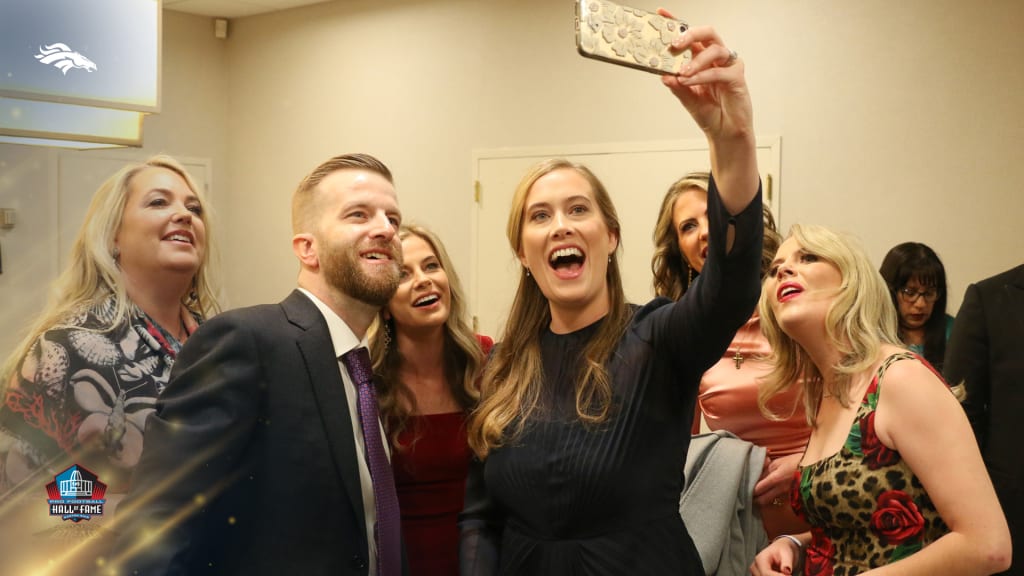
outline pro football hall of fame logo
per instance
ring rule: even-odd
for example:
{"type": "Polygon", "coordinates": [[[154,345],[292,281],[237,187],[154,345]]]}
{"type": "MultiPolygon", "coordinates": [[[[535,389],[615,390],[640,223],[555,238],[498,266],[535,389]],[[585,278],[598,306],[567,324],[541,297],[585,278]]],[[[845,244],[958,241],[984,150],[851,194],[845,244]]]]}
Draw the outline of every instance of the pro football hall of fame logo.
{"type": "Polygon", "coordinates": [[[88,520],[95,515],[102,515],[105,501],[104,497],[107,486],[98,480],[97,476],[87,469],[75,464],[54,477],[54,481],[46,486],[49,498],[48,502],[51,516],[61,516],[63,520],[70,520],[77,523],[83,520],[88,520]]]}

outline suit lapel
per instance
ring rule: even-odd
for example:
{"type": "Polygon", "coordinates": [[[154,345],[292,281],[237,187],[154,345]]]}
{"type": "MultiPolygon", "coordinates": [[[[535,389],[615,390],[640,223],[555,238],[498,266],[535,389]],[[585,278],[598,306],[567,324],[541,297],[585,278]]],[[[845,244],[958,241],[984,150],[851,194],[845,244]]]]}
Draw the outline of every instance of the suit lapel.
{"type": "Polygon", "coordinates": [[[320,312],[310,300],[300,292],[294,291],[282,304],[290,321],[303,329],[296,342],[304,360],[310,384],[327,438],[336,469],[357,517],[360,521],[366,516],[363,504],[355,441],[346,394],[327,325],[320,312]]]}

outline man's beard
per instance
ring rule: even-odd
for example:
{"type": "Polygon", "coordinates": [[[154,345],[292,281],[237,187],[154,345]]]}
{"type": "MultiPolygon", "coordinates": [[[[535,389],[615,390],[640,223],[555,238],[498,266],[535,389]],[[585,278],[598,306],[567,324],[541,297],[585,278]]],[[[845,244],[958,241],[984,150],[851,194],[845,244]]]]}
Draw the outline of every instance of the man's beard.
{"type": "MultiPolygon", "coordinates": [[[[321,258],[321,266],[329,285],[351,297],[371,305],[382,307],[386,305],[395,293],[399,284],[399,264],[393,260],[387,269],[382,266],[379,274],[369,275],[362,269],[358,252],[354,245],[346,248],[331,247],[321,258]]],[[[395,250],[389,250],[393,255],[395,250]]]]}

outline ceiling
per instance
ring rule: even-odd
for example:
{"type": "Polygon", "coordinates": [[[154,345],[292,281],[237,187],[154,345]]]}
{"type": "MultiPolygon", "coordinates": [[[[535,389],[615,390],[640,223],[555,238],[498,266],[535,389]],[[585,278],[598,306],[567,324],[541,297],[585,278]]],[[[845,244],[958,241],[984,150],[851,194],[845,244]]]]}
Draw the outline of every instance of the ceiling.
{"type": "Polygon", "coordinates": [[[164,9],[211,17],[232,19],[270,12],[288,9],[306,5],[321,3],[328,0],[163,0],[164,9]]]}

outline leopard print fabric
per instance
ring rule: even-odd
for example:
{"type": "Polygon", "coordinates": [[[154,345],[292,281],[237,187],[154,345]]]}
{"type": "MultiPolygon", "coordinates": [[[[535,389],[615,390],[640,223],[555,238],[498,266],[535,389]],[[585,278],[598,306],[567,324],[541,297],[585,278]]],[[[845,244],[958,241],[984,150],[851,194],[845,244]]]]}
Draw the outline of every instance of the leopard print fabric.
{"type": "Polygon", "coordinates": [[[949,531],[920,482],[898,453],[882,444],[875,433],[874,420],[882,377],[890,365],[897,361],[919,359],[910,353],[899,353],[886,359],[869,385],[845,443],[838,453],[796,471],[791,497],[791,502],[797,514],[811,525],[812,540],[806,551],[804,574],[808,576],[850,576],[891,563],[914,553],[949,531]]]}

